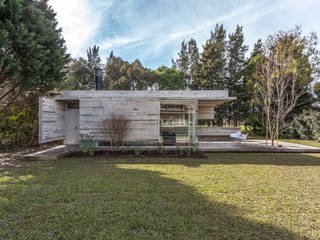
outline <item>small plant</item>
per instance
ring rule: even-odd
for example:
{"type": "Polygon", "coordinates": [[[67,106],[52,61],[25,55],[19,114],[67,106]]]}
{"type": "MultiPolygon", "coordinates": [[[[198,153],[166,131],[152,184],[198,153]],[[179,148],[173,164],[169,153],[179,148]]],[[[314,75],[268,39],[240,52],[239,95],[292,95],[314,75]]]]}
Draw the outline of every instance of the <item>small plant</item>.
{"type": "Polygon", "coordinates": [[[158,150],[159,154],[163,155],[164,154],[168,151],[167,150],[164,145],[160,142],[158,142],[158,150]]]}
{"type": "Polygon", "coordinates": [[[199,144],[198,143],[194,143],[192,146],[192,151],[193,153],[198,152],[199,152],[199,144]]]}
{"type": "Polygon", "coordinates": [[[179,156],[183,156],[184,155],[183,148],[181,146],[177,145],[177,152],[179,156]]]}
{"type": "Polygon", "coordinates": [[[141,155],[143,152],[143,150],[141,146],[137,143],[134,148],[134,154],[137,156],[141,155]]]}
{"type": "Polygon", "coordinates": [[[82,153],[89,153],[90,155],[94,155],[95,151],[96,141],[95,143],[94,138],[95,136],[91,134],[81,134],[80,136],[80,140],[79,145],[80,143],[80,149],[82,153]]]}
{"type": "Polygon", "coordinates": [[[186,149],[186,155],[189,157],[187,158],[191,158],[193,151],[193,149],[189,147],[186,149]]]}

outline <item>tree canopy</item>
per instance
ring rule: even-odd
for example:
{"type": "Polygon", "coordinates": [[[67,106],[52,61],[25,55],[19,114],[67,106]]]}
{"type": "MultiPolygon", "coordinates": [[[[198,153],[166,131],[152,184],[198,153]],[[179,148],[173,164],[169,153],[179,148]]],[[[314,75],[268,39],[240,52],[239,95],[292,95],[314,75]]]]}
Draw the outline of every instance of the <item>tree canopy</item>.
{"type": "Polygon", "coordinates": [[[66,53],[65,41],[62,37],[61,29],[57,29],[57,23],[53,9],[49,6],[47,0],[31,1],[33,0],[2,0],[0,3],[0,87],[1,91],[0,100],[1,107],[0,112],[1,116],[24,94],[30,90],[34,94],[44,94],[53,89],[64,79],[65,73],[64,68],[70,56],[66,53]]]}

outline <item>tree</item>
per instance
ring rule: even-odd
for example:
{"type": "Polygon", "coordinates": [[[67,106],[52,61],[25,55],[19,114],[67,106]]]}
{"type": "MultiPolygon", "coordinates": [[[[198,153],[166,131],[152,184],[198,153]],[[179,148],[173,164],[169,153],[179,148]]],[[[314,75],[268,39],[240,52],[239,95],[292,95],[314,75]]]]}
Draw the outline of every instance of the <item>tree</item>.
{"type": "Polygon", "coordinates": [[[145,68],[138,59],[131,63],[128,62],[119,57],[114,56],[113,52],[111,52],[107,60],[107,63],[105,67],[105,76],[104,87],[105,89],[122,90],[146,90],[152,87],[155,82],[156,76],[154,72],[149,69],[145,68]]]}
{"type": "Polygon", "coordinates": [[[30,91],[35,95],[42,95],[55,88],[63,79],[65,75],[64,66],[68,62],[69,56],[66,52],[65,42],[61,35],[61,29],[57,29],[57,23],[53,9],[48,6],[47,0],[32,1],[30,0],[3,0],[0,5],[0,85],[1,92],[0,95],[0,103],[1,107],[0,112],[2,118],[12,105],[16,104],[19,100],[23,102],[23,97],[27,96],[30,91]]]}
{"type": "Polygon", "coordinates": [[[314,84],[313,87],[314,92],[316,95],[318,100],[320,100],[320,82],[318,82],[314,84]]]}
{"type": "Polygon", "coordinates": [[[67,90],[87,90],[94,89],[94,74],[90,68],[88,66],[88,61],[81,57],[77,59],[73,59],[67,68],[68,70],[67,76],[65,80],[61,85],[60,89],[67,90]]]}
{"type": "Polygon", "coordinates": [[[186,83],[184,78],[184,74],[178,70],[173,68],[169,68],[164,66],[160,66],[155,72],[156,76],[157,76],[156,81],[159,90],[180,90],[185,89],[186,85],[186,83]]]}
{"type": "Polygon", "coordinates": [[[192,88],[196,76],[195,75],[197,69],[200,65],[199,49],[198,49],[196,41],[197,40],[191,39],[186,44],[185,39],[181,44],[181,49],[176,60],[172,60],[172,67],[179,70],[179,71],[183,73],[187,87],[192,88]]]}
{"type": "Polygon", "coordinates": [[[236,31],[229,35],[227,44],[226,49],[226,86],[229,91],[229,95],[237,97],[237,100],[231,103],[225,105],[226,110],[226,114],[229,121],[229,125],[231,125],[231,121],[233,121],[233,125],[237,126],[240,121],[242,120],[246,113],[246,105],[243,100],[246,100],[247,94],[243,85],[244,83],[243,79],[246,63],[246,59],[245,55],[248,50],[248,46],[244,44],[244,38],[241,26],[237,25],[236,31]]]}
{"type": "Polygon", "coordinates": [[[226,53],[226,31],[223,26],[217,24],[214,31],[211,31],[211,35],[210,39],[206,41],[205,45],[203,47],[203,51],[200,58],[201,67],[197,69],[195,74],[196,78],[193,84],[192,89],[204,89],[208,90],[213,89],[218,90],[222,90],[226,88],[225,75],[226,53]]]}
{"type": "Polygon", "coordinates": [[[285,32],[281,31],[273,36],[269,36],[263,47],[263,54],[259,57],[258,66],[256,73],[255,90],[255,97],[256,101],[262,108],[264,112],[266,124],[266,138],[270,137],[273,146],[275,139],[278,145],[279,134],[285,127],[285,120],[287,116],[295,107],[300,97],[308,91],[312,80],[309,76],[316,76],[319,72],[319,62],[316,60],[319,59],[319,53],[316,49],[316,37],[313,33],[309,38],[302,36],[299,28],[285,32]],[[307,75],[303,74],[308,71],[307,75]]]}
{"type": "Polygon", "coordinates": [[[200,59],[199,50],[197,46],[196,40],[192,39],[190,39],[188,43],[188,47],[189,65],[189,80],[187,83],[189,88],[192,88],[194,81],[196,81],[196,71],[199,69],[200,65],[200,59]]]}
{"type": "Polygon", "coordinates": [[[243,116],[245,116],[244,119],[245,129],[248,125],[252,127],[253,134],[257,134],[259,128],[261,131],[262,123],[261,114],[262,110],[260,106],[254,101],[254,86],[258,64],[258,60],[262,53],[262,41],[263,40],[259,39],[254,45],[253,52],[252,50],[251,55],[247,61],[244,71],[243,78],[242,93],[244,94],[241,96],[242,102],[241,104],[244,105],[242,111],[243,116]]]}
{"type": "Polygon", "coordinates": [[[94,77],[95,75],[95,71],[103,69],[103,65],[101,62],[99,51],[99,47],[95,45],[87,49],[87,59],[81,57],[76,59],[72,59],[71,63],[67,67],[67,76],[64,82],[61,84],[60,89],[75,90],[88,90],[95,89],[95,81],[94,77]]]}
{"type": "Polygon", "coordinates": [[[179,53],[178,54],[178,58],[174,61],[173,59],[172,62],[174,64],[172,64],[174,68],[178,69],[179,71],[183,73],[184,77],[188,83],[190,81],[189,68],[190,63],[189,58],[188,48],[188,44],[187,44],[184,39],[181,44],[181,49],[179,53]]]}

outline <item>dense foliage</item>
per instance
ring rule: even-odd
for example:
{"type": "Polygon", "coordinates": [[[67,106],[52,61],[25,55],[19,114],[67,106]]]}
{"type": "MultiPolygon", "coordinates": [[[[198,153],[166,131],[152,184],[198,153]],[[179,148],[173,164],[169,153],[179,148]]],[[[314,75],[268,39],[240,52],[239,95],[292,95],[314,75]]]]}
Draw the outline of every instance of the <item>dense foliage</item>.
{"type": "Polygon", "coordinates": [[[58,83],[62,81],[65,74],[63,70],[68,59],[64,40],[61,35],[61,29],[57,29],[57,23],[53,9],[48,6],[47,0],[31,1],[33,0],[1,0],[0,5],[0,85],[1,92],[0,95],[0,117],[2,118],[12,105],[22,100],[24,96],[30,91],[34,94],[44,94],[56,87],[58,83]]]}
{"type": "Polygon", "coordinates": [[[178,70],[174,68],[170,68],[163,66],[161,66],[155,71],[156,75],[157,88],[160,90],[180,90],[185,89],[186,85],[186,80],[185,82],[184,74],[178,70]]]}
{"type": "Polygon", "coordinates": [[[53,9],[49,6],[47,0],[31,1],[33,0],[0,0],[0,122],[0,128],[1,148],[20,147],[34,142],[33,124],[36,120],[36,114],[30,114],[36,110],[33,104],[39,96],[47,93],[57,87],[63,81],[65,74],[64,69],[69,57],[66,53],[65,42],[61,34],[61,29],[57,29],[57,23],[53,9]]]}
{"type": "Polygon", "coordinates": [[[319,142],[320,142],[320,111],[312,110],[303,110],[303,112],[299,115],[294,117],[292,122],[291,123],[290,128],[288,132],[293,137],[297,137],[301,139],[310,140],[315,140],[319,142]]]}

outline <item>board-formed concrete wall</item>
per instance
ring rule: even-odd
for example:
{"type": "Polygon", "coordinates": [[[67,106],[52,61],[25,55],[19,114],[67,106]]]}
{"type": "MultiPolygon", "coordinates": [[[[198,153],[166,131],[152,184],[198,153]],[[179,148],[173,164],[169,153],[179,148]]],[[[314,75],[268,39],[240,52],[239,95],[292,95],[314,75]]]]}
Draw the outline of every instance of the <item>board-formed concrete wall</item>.
{"type": "Polygon", "coordinates": [[[94,134],[96,140],[103,141],[109,141],[110,139],[106,134],[103,127],[103,120],[110,119],[110,114],[124,114],[129,120],[129,129],[125,141],[132,141],[152,143],[157,142],[159,137],[159,100],[154,99],[118,98],[80,98],[80,120],[79,122],[80,134],[94,134]]]}
{"type": "Polygon", "coordinates": [[[39,143],[43,143],[48,142],[64,139],[66,135],[66,104],[62,102],[56,101],[55,99],[45,98],[40,98],[39,103],[39,143]]]}

